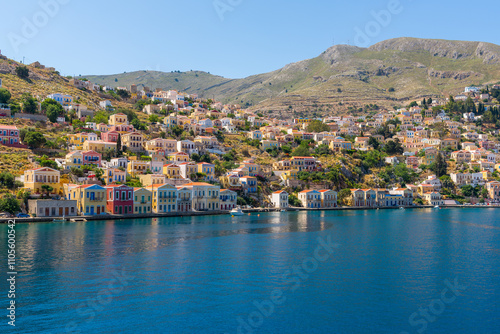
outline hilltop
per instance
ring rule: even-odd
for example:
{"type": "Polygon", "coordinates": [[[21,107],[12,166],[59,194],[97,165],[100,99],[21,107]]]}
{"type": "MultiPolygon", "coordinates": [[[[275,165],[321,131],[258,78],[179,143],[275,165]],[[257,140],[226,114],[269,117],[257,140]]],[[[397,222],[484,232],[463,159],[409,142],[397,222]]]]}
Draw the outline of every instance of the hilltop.
{"type": "Polygon", "coordinates": [[[408,100],[426,97],[444,97],[457,93],[466,86],[476,84],[495,83],[500,81],[500,46],[488,43],[408,38],[398,38],[381,42],[368,48],[363,48],[346,45],[337,45],[330,48],[317,57],[287,65],[278,70],[241,79],[228,79],[203,72],[179,72],[167,73],[152,71],[142,71],[104,76],[85,76],[90,80],[100,84],[114,86],[128,86],[133,83],[154,88],[174,89],[196,93],[205,98],[213,98],[230,103],[238,103],[256,110],[289,111],[304,112],[325,111],[336,112],[345,111],[346,106],[359,107],[372,103],[387,107],[407,103],[408,100]]]}

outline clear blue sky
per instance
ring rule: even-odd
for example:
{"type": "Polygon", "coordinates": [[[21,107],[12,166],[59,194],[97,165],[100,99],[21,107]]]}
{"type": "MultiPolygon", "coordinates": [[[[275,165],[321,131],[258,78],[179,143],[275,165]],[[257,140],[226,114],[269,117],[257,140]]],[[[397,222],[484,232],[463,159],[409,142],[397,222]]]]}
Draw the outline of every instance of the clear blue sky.
{"type": "Polygon", "coordinates": [[[345,1],[251,0],[185,0],[181,1],[161,0],[140,1],[70,0],[24,0],[20,1],[4,1],[1,6],[0,35],[0,49],[7,57],[31,63],[36,60],[48,66],[55,66],[63,75],[111,74],[141,70],[182,71],[201,70],[231,78],[238,78],[278,69],[289,63],[315,57],[334,44],[367,44],[372,44],[386,39],[405,36],[412,37],[483,41],[500,44],[500,36],[495,28],[498,14],[498,1],[488,0],[474,4],[461,1],[399,0],[376,1],[370,0],[345,1]],[[390,8],[395,12],[389,19],[383,17],[383,25],[373,25],[372,11],[378,12],[390,8]],[[374,29],[368,39],[357,38],[356,28],[365,31],[370,28],[374,29]],[[55,1],[59,8],[52,6],[55,1]],[[43,7],[42,3],[52,4],[43,7]]]}

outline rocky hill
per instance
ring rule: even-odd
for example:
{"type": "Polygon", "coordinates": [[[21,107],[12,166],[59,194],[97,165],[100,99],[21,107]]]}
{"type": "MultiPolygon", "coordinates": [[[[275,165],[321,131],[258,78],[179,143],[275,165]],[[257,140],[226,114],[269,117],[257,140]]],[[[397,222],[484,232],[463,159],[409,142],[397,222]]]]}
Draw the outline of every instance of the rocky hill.
{"type": "Polygon", "coordinates": [[[362,48],[345,45],[337,45],[330,48],[317,57],[288,65],[278,70],[241,79],[228,79],[202,72],[167,73],[144,71],[106,76],[86,76],[92,81],[113,86],[127,86],[133,83],[145,85],[155,88],[174,89],[195,93],[203,96],[246,105],[258,110],[287,112],[292,110],[300,112],[321,110],[338,111],[348,106],[356,107],[371,103],[389,107],[425,97],[443,97],[460,92],[465,86],[473,84],[494,83],[500,81],[500,46],[488,43],[421,39],[411,38],[398,38],[379,43],[368,48],[362,48]]]}

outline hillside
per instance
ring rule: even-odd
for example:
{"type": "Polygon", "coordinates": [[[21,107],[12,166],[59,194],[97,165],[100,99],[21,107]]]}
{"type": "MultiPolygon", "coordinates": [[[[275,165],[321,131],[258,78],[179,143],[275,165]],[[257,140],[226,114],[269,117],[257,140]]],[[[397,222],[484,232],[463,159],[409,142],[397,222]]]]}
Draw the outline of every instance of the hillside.
{"type": "Polygon", "coordinates": [[[125,101],[117,100],[112,96],[103,92],[94,92],[79,89],[70,84],[68,78],[59,75],[59,73],[53,70],[26,65],[29,70],[29,79],[25,80],[18,77],[15,73],[16,67],[25,65],[12,60],[4,58],[0,58],[0,77],[3,87],[8,89],[11,92],[13,101],[19,101],[23,93],[29,92],[36,97],[45,98],[48,94],[57,93],[68,94],[73,96],[75,102],[81,103],[94,110],[99,108],[99,102],[105,99],[111,100],[113,104],[118,107],[126,107],[130,109],[131,105],[125,101]]]}
{"type": "Polygon", "coordinates": [[[345,45],[337,45],[330,48],[317,57],[288,65],[278,70],[241,79],[227,79],[202,72],[167,73],[147,71],[143,71],[106,76],[85,76],[90,80],[100,84],[115,86],[128,86],[133,83],[149,86],[153,88],[174,89],[198,94],[203,97],[209,97],[250,106],[255,110],[291,111],[342,111],[347,106],[361,106],[372,103],[388,107],[404,103],[411,99],[426,97],[443,97],[460,92],[466,85],[500,82],[500,46],[488,43],[404,38],[398,38],[379,43],[368,48],[361,48],[345,45]],[[389,88],[394,88],[395,92],[389,92],[389,88]]]}

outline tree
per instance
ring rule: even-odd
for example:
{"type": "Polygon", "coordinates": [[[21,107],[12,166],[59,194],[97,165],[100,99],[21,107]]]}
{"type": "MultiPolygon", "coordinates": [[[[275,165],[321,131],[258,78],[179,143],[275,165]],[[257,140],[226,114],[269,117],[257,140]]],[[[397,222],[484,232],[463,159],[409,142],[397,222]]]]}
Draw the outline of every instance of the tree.
{"type": "Polygon", "coordinates": [[[29,93],[23,93],[22,98],[23,112],[31,114],[35,114],[36,113],[38,109],[37,100],[29,93]]]}
{"type": "Polygon", "coordinates": [[[48,107],[51,105],[60,105],[55,99],[47,98],[49,99],[45,99],[41,104],[41,110],[44,112],[46,112],[48,107]]]}
{"type": "Polygon", "coordinates": [[[57,118],[62,115],[63,115],[64,111],[64,110],[58,103],[57,107],[56,105],[50,105],[47,107],[46,114],[47,118],[53,123],[57,122],[57,118]]]}
{"type": "Polygon", "coordinates": [[[461,189],[463,196],[467,197],[471,197],[474,196],[474,187],[471,185],[464,185],[461,189]]]}
{"type": "Polygon", "coordinates": [[[436,175],[438,178],[444,175],[446,175],[448,166],[441,152],[439,152],[435,159],[434,164],[433,162],[432,170],[436,175]]]}
{"type": "Polygon", "coordinates": [[[5,188],[10,189],[14,188],[15,180],[15,178],[13,174],[5,171],[0,173],[0,185],[5,188]]]}
{"type": "Polygon", "coordinates": [[[389,140],[385,146],[384,147],[384,151],[388,154],[392,155],[397,154],[402,154],[404,153],[404,149],[401,143],[400,143],[399,139],[396,138],[395,140],[389,140]]]}
{"type": "Polygon", "coordinates": [[[341,205],[345,205],[345,206],[349,205],[349,200],[351,197],[351,190],[349,189],[342,189],[338,194],[338,201],[341,205]]]}
{"type": "Polygon", "coordinates": [[[11,93],[6,89],[4,88],[0,88],[0,104],[5,104],[9,103],[11,97],[11,93]]]}
{"type": "Polygon", "coordinates": [[[117,141],[117,154],[119,155],[121,153],[122,149],[122,143],[121,134],[118,134],[117,141]]]}
{"type": "Polygon", "coordinates": [[[302,156],[302,157],[306,156],[310,156],[310,151],[308,146],[301,145],[294,149],[291,155],[294,156],[302,156]]]}
{"type": "Polygon", "coordinates": [[[26,79],[25,80],[29,78],[29,69],[25,66],[17,66],[15,70],[17,76],[22,79],[26,79]]]}
{"type": "Polygon", "coordinates": [[[159,122],[159,118],[156,114],[152,114],[150,115],[148,120],[152,123],[157,123],[159,122]]]}
{"type": "Polygon", "coordinates": [[[28,132],[25,136],[23,143],[33,148],[39,148],[43,146],[46,142],[46,140],[42,133],[38,132],[28,132]]]}
{"type": "Polygon", "coordinates": [[[116,92],[121,98],[125,99],[130,98],[130,93],[126,90],[121,89],[117,89],[116,92]]]}
{"type": "Polygon", "coordinates": [[[49,185],[43,184],[41,187],[42,191],[43,189],[46,195],[46,197],[48,197],[50,192],[51,192],[55,189],[53,187],[49,185]]]}
{"type": "Polygon", "coordinates": [[[293,207],[302,207],[302,203],[295,194],[290,194],[289,197],[289,204],[293,207]]]}
{"type": "Polygon", "coordinates": [[[178,126],[175,126],[170,129],[170,130],[172,134],[176,137],[179,137],[183,132],[184,131],[182,127],[178,126]]]}
{"type": "Polygon", "coordinates": [[[3,197],[0,201],[0,211],[5,212],[9,212],[7,213],[13,214],[20,211],[20,205],[18,200],[12,195],[8,194],[3,197]]]}
{"type": "Polygon", "coordinates": [[[306,130],[309,132],[314,132],[318,133],[322,132],[326,132],[330,131],[330,127],[326,124],[319,120],[312,120],[308,125],[306,130]]]}
{"type": "Polygon", "coordinates": [[[290,154],[292,152],[292,148],[288,145],[283,145],[282,147],[282,151],[286,154],[290,154]]]}
{"type": "Polygon", "coordinates": [[[146,125],[142,123],[137,119],[134,119],[129,123],[134,126],[135,129],[144,131],[145,130],[147,129],[146,125]]]}
{"type": "Polygon", "coordinates": [[[440,177],[440,180],[442,184],[442,187],[450,190],[454,190],[455,188],[455,184],[452,180],[450,176],[446,175],[444,175],[440,177]]]}
{"type": "Polygon", "coordinates": [[[370,137],[368,143],[371,147],[373,147],[374,150],[378,150],[380,148],[380,144],[378,140],[374,137],[370,137]]]}

